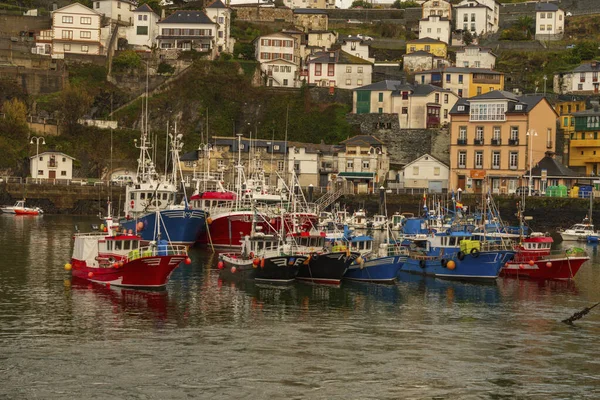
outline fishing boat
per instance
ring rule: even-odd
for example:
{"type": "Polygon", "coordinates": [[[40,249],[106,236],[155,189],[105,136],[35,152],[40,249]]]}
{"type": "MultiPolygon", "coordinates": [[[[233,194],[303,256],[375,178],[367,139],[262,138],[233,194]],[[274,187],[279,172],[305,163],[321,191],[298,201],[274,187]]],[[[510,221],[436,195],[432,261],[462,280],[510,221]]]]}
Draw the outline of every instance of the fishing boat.
{"type": "Polygon", "coordinates": [[[145,242],[153,240],[157,226],[160,230],[161,237],[166,238],[174,244],[193,245],[200,233],[206,229],[205,211],[190,207],[184,189],[183,198],[183,203],[177,203],[178,185],[181,180],[179,165],[179,153],[183,145],[181,134],[169,135],[173,170],[169,177],[166,173],[163,177],[159,175],[149,154],[150,146],[148,142],[146,133],[142,133],[139,147],[140,153],[137,172],[133,183],[127,186],[124,206],[125,218],[120,220],[120,224],[123,228],[140,236],[145,242]]]}
{"type": "Polygon", "coordinates": [[[588,218],[585,218],[581,223],[575,224],[569,228],[564,230],[558,231],[563,241],[578,241],[587,240],[588,236],[594,235],[596,233],[594,229],[594,225],[590,222],[588,218]]]}
{"type": "Polygon", "coordinates": [[[582,248],[571,248],[566,250],[556,251],[551,251],[553,240],[551,236],[540,233],[533,233],[528,237],[523,239],[521,243],[516,247],[517,252],[512,260],[507,262],[502,271],[502,275],[508,277],[515,277],[548,280],[566,280],[573,279],[583,264],[590,259],[590,258],[582,248]]]}
{"type": "Polygon", "coordinates": [[[348,225],[354,229],[366,229],[367,227],[368,219],[367,221],[366,211],[363,209],[359,209],[353,213],[351,217],[348,225]]]}
{"type": "Polygon", "coordinates": [[[290,243],[284,244],[278,235],[265,235],[258,232],[244,238],[241,252],[220,254],[218,267],[224,277],[253,280],[260,282],[274,284],[287,284],[294,281],[302,264],[306,262],[309,257],[294,253],[294,246],[290,243]]]}
{"type": "Polygon", "coordinates": [[[19,200],[12,206],[7,206],[0,208],[1,212],[10,214],[19,215],[39,215],[43,213],[42,209],[38,207],[25,207],[25,200],[19,200]]]}
{"type": "Polygon", "coordinates": [[[371,223],[370,228],[374,230],[383,230],[387,229],[388,225],[388,220],[387,216],[377,214],[373,216],[371,223]]]}
{"type": "Polygon", "coordinates": [[[344,275],[344,279],[369,282],[382,283],[393,283],[397,278],[398,272],[407,258],[408,254],[408,250],[404,247],[396,243],[381,243],[375,258],[365,259],[362,263],[356,262],[350,265],[348,269],[344,275]]]}
{"type": "Polygon", "coordinates": [[[73,277],[107,285],[141,288],[161,288],[166,285],[171,274],[183,261],[187,264],[191,262],[187,253],[187,247],[182,245],[174,245],[163,239],[155,229],[156,239],[145,246],[142,237],[131,233],[117,232],[111,216],[109,207],[109,215],[106,219],[106,232],[78,233],[74,235],[74,247],[71,262],[65,265],[65,269],[71,270],[73,277]]]}

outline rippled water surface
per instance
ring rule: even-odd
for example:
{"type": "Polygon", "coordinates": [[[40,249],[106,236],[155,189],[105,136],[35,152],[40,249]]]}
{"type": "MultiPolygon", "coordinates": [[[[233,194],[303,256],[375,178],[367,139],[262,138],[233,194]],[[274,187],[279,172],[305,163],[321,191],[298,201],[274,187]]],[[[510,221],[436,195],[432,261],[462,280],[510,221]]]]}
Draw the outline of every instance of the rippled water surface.
{"type": "Polygon", "coordinates": [[[595,247],[587,246],[594,260],[583,266],[574,282],[537,282],[503,278],[492,284],[469,284],[401,274],[397,285],[345,284],[338,288],[300,284],[284,289],[219,281],[215,256],[201,249],[192,249],[193,264],[176,270],[165,292],[147,292],[100,287],[72,281],[62,266],[70,257],[74,224],[86,226],[95,221],[79,217],[49,216],[28,219],[0,214],[0,398],[81,399],[287,398],[362,399],[433,398],[445,399],[478,398],[600,399],[600,306],[571,328],[559,321],[600,300],[600,258],[595,247]]]}

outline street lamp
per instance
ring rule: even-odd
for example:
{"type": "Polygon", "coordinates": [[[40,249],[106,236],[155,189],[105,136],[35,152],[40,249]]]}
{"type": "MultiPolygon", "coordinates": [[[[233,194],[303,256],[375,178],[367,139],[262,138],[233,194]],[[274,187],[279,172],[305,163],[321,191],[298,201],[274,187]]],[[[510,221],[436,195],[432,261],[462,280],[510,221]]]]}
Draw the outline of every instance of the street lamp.
{"type": "MultiPolygon", "coordinates": [[[[43,145],[46,145],[44,137],[40,137],[34,136],[30,138],[30,144],[34,143],[35,140],[36,144],[36,164],[35,173],[36,177],[38,176],[39,166],[39,156],[38,158],[39,153],[39,149],[40,139],[43,145]]],[[[33,178],[33,174],[32,172],[32,176],[33,178]]]]}
{"type": "Polygon", "coordinates": [[[526,134],[529,138],[530,157],[529,158],[529,181],[528,196],[531,196],[532,188],[532,170],[533,156],[533,152],[532,141],[534,136],[538,136],[537,132],[534,130],[528,130],[526,134]]]}

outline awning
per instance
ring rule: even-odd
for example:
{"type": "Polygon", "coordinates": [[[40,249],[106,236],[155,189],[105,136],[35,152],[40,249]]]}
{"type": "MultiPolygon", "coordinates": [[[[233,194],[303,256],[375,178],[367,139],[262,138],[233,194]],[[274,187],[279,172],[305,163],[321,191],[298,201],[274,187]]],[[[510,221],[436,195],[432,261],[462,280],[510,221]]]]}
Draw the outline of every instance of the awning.
{"type": "Polygon", "coordinates": [[[342,172],[337,175],[341,177],[349,179],[374,179],[375,177],[375,173],[373,172],[342,172]]]}

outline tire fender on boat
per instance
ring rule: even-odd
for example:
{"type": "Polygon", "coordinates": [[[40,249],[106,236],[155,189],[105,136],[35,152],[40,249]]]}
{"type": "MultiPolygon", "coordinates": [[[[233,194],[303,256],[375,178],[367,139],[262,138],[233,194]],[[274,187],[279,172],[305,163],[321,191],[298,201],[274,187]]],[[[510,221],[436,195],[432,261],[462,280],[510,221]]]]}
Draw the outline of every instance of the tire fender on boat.
{"type": "Polygon", "coordinates": [[[318,253],[313,253],[311,257],[311,260],[313,260],[317,261],[319,257],[318,253]]]}
{"type": "Polygon", "coordinates": [[[480,252],[479,251],[478,249],[474,248],[470,251],[470,253],[473,258],[477,258],[478,257],[480,252]]]}
{"type": "Polygon", "coordinates": [[[461,251],[459,251],[457,255],[457,258],[462,261],[464,259],[465,255],[465,253],[461,251]]]}
{"type": "Polygon", "coordinates": [[[421,268],[425,268],[426,266],[426,262],[425,260],[421,260],[420,259],[419,264],[421,268]]]}
{"type": "Polygon", "coordinates": [[[441,259],[441,266],[445,268],[447,267],[447,262],[449,262],[445,259],[441,259]]]}

